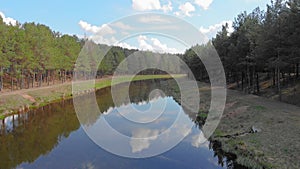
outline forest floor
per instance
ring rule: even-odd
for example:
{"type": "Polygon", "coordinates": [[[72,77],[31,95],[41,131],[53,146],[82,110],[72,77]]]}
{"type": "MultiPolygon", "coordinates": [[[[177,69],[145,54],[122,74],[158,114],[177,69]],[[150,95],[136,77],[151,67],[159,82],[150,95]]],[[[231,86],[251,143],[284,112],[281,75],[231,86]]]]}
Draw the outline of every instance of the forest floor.
{"type": "MultiPolygon", "coordinates": [[[[11,114],[24,111],[25,109],[32,108],[36,108],[51,103],[72,97],[72,82],[64,82],[66,83],[52,85],[26,89],[11,91],[8,90],[0,92],[0,120],[11,114]]],[[[112,77],[106,77],[101,79],[97,79],[95,82],[95,86],[93,86],[93,89],[100,89],[111,85],[112,77]]],[[[153,79],[171,78],[171,75],[136,75],[132,81],[153,79]]],[[[117,78],[117,83],[118,83],[131,81],[130,76],[122,76],[117,78]]],[[[172,75],[175,77],[181,77],[186,75],[172,75]]],[[[78,83],[84,83],[88,81],[83,81],[78,83]]]]}
{"type": "MultiPolygon", "coordinates": [[[[229,89],[227,92],[227,96],[226,107],[218,127],[212,136],[210,141],[215,141],[221,144],[221,150],[227,153],[233,154],[237,156],[236,163],[252,168],[276,168],[280,169],[291,168],[300,168],[300,107],[282,102],[272,99],[253,95],[245,94],[239,91],[229,89]]],[[[209,103],[209,98],[210,89],[204,87],[199,89],[202,93],[202,98],[208,98],[207,100],[203,100],[202,102],[206,102],[206,107],[209,103]]]]}
{"type": "MultiPolygon", "coordinates": [[[[292,80],[292,81],[288,83],[286,82],[281,84],[282,96],[281,101],[287,103],[295,105],[300,106],[300,79],[299,79],[296,81],[292,80]]],[[[272,80],[264,80],[260,82],[260,92],[256,95],[261,96],[275,100],[279,100],[279,95],[277,91],[277,87],[272,85],[272,80]]],[[[228,88],[241,91],[241,89],[239,88],[237,88],[236,83],[233,83],[228,85],[228,88]]]]}

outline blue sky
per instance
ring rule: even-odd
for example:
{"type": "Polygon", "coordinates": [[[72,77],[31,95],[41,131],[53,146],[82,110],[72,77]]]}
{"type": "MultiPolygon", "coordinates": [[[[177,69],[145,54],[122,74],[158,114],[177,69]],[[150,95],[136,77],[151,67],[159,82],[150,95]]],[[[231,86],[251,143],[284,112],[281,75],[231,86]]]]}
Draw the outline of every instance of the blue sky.
{"type": "MultiPolygon", "coordinates": [[[[68,34],[75,34],[82,37],[87,32],[87,28],[79,24],[80,21],[87,24],[101,28],[105,24],[110,23],[126,16],[139,13],[152,12],[173,15],[178,17],[187,21],[204,33],[210,38],[220,29],[222,23],[233,21],[237,14],[245,10],[250,12],[258,6],[262,9],[265,9],[268,2],[268,0],[183,0],[175,0],[171,1],[167,0],[125,0],[99,1],[93,0],[87,1],[79,0],[75,1],[67,0],[63,1],[59,0],[44,1],[38,0],[28,0],[24,1],[14,0],[2,0],[0,7],[0,11],[6,20],[16,20],[22,23],[27,22],[34,22],[44,24],[48,26],[53,30],[68,34]]],[[[129,45],[139,48],[138,40],[136,37],[135,40],[128,41],[129,45]]],[[[166,39],[162,44],[169,45],[173,45],[166,39]]]]}

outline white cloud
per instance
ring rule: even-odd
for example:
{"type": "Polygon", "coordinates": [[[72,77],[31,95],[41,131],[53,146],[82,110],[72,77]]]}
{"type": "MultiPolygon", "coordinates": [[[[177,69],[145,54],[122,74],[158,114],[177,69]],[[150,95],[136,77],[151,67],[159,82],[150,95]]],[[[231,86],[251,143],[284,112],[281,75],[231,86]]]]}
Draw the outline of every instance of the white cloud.
{"type": "Polygon", "coordinates": [[[119,28],[123,30],[130,30],[135,29],[129,25],[125,24],[122,22],[117,22],[113,24],[113,26],[119,28]]]}
{"type": "Polygon", "coordinates": [[[151,39],[153,46],[154,50],[160,53],[166,53],[164,52],[171,53],[178,53],[177,50],[178,49],[172,48],[167,48],[169,47],[165,44],[162,44],[159,40],[155,38],[151,38],[151,39]]]}
{"type": "Polygon", "coordinates": [[[191,17],[193,15],[190,13],[195,11],[195,7],[189,2],[187,2],[185,3],[180,5],[179,8],[180,11],[175,12],[175,15],[180,16],[180,15],[187,16],[191,17]]]}
{"type": "Polygon", "coordinates": [[[107,38],[101,35],[95,34],[93,35],[91,35],[87,38],[91,40],[92,40],[96,43],[101,44],[112,45],[116,43],[117,41],[115,37],[113,36],[112,36],[109,38],[107,38]]]}
{"type": "Polygon", "coordinates": [[[149,39],[145,36],[140,35],[138,38],[139,48],[140,50],[156,52],[161,53],[173,53],[171,54],[181,53],[175,48],[171,48],[169,47],[165,44],[161,43],[158,39],[154,38],[149,39]]]}
{"type": "MultiPolygon", "coordinates": [[[[183,52],[175,48],[171,48],[166,45],[168,44],[163,44],[159,39],[153,38],[149,38],[149,39],[145,36],[139,36],[137,39],[138,43],[138,47],[136,47],[124,42],[117,42],[119,41],[115,38],[118,34],[117,30],[118,31],[123,34],[127,34],[122,30],[131,30],[135,28],[120,22],[118,22],[111,25],[105,24],[104,24],[100,26],[95,26],[88,23],[84,21],[79,21],[79,26],[85,31],[89,34],[88,38],[99,44],[104,44],[118,46],[129,49],[140,49],[140,50],[156,52],[161,53],[171,53],[175,54],[177,53],[181,53],[183,52]]],[[[155,21],[160,21],[160,18],[150,18],[155,21]]]]}
{"type": "Polygon", "coordinates": [[[151,51],[153,51],[153,47],[149,44],[147,43],[147,39],[148,40],[146,36],[144,36],[140,35],[138,38],[139,48],[142,50],[148,51],[146,50],[151,51]]]}
{"type": "Polygon", "coordinates": [[[223,24],[224,26],[227,22],[228,24],[228,28],[229,26],[228,32],[231,33],[234,31],[233,26],[232,28],[233,22],[231,21],[223,21],[219,23],[214,25],[209,26],[208,28],[200,27],[200,32],[204,34],[209,38],[215,37],[218,31],[221,31],[223,24]]]}
{"type": "Polygon", "coordinates": [[[165,12],[172,11],[172,4],[169,0],[168,4],[162,6],[160,2],[160,0],[132,0],[132,7],[134,10],[141,11],[146,11],[157,10],[161,10],[165,12]]]}
{"type": "Polygon", "coordinates": [[[8,25],[10,24],[14,26],[18,23],[17,22],[15,19],[8,17],[5,16],[4,13],[0,12],[0,15],[3,20],[4,23],[8,25]]]}
{"type": "Polygon", "coordinates": [[[169,0],[168,4],[164,5],[163,5],[161,9],[166,13],[173,10],[172,4],[169,0]]]}
{"type": "Polygon", "coordinates": [[[137,49],[137,47],[132,46],[127,43],[123,42],[115,44],[117,46],[128,49],[137,49]]]}
{"type": "Polygon", "coordinates": [[[81,28],[85,31],[92,34],[89,38],[97,43],[111,45],[115,43],[117,41],[114,36],[107,38],[104,36],[111,35],[112,35],[116,33],[109,25],[105,24],[104,24],[100,26],[94,26],[84,21],[80,20],[79,23],[78,23],[81,28]]]}
{"type": "Polygon", "coordinates": [[[159,0],[132,0],[132,8],[138,11],[142,11],[157,10],[161,9],[161,5],[159,0]]]}
{"type": "Polygon", "coordinates": [[[197,148],[198,148],[202,146],[207,146],[207,142],[208,143],[206,138],[204,136],[202,132],[200,130],[200,133],[196,135],[195,134],[192,138],[192,146],[193,146],[197,148]]]}
{"type": "Polygon", "coordinates": [[[90,24],[89,24],[86,22],[80,20],[79,23],[80,27],[86,31],[90,32],[95,33],[97,32],[99,28],[95,26],[93,26],[90,24]]]}
{"type": "Polygon", "coordinates": [[[196,4],[205,10],[207,10],[211,4],[212,4],[213,0],[195,0],[195,4],[196,4]]]}
{"type": "Polygon", "coordinates": [[[170,20],[169,20],[165,18],[160,17],[162,16],[150,15],[148,16],[142,16],[138,18],[139,22],[143,23],[147,23],[148,24],[150,23],[155,24],[153,23],[159,24],[163,24],[170,23],[170,20]]]}
{"type": "Polygon", "coordinates": [[[150,147],[150,142],[151,140],[155,140],[157,139],[159,134],[159,130],[141,129],[137,129],[132,132],[132,136],[130,142],[130,143],[132,150],[133,153],[141,152],[141,151],[146,149],[150,147]]]}
{"type": "Polygon", "coordinates": [[[101,26],[94,26],[84,21],[80,20],[79,23],[80,27],[84,30],[88,32],[100,35],[103,35],[114,34],[115,32],[111,27],[106,24],[104,24],[101,26]]]}

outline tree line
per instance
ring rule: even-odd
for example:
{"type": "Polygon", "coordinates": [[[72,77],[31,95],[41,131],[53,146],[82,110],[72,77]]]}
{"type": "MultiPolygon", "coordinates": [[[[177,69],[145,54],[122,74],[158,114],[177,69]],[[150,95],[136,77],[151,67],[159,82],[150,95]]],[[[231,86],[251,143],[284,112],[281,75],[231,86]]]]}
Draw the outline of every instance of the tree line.
{"type": "MultiPolygon", "coordinates": [[[[48,27],[41,24],[30,23],[11,25],[6,25],[0,16],[0,33],[1,37],[0,44],[0,92],[4,87],[13,90],[41,86],[44,84],[50,84],[56,81],[64,82],[74,76],[80,79],[89,79],[93,77],[101,77],[105,75],[112,75],[116,70],[125,74],[130,73],[131,67],[138,66],[141,68],[149,66],[154,63],[160,63],[157,67],[163,67],[171,73],[185,73],[181,67],[182,63],[176,59],[171,58],[175,55],[167,54],[158,54],[147,51],[130,50],[119,47],[110,47],[106,45],[99,45],[85,38],[81,39],[75,36],[66,35],[53,31],[48,27]],[[100,55],[106,50],[104,58],[99,66],[95,64],[100,55]],[[119,64],[130,55],[134,55],[130,61],[119,67],[119,64]],[[80,65],[76,65],[77,56],[85,56],[79,61],[80,65]]],[[[233,23],[234,32],[228,32],[228,24],[224,25],[221,31],[208,43],[204,45],[196,45],[189,49],[183,54],[179,55],[188,66],[198,80],[208,81],[209,79],[205,67],[195,52],[207,55],[214,45],[220,57],[224,67],[228,83],[235,83],[237,87],[249,93],[259,93],[261,90],[261,82],[268,80],[272,81],[272,86],[276,88],[279,94],[283,85],[288,85],[295,82],[299,76],[300,52],[300,0],[277,0],[271,2],[267,7],[266,11],[263,11],[258,8],[254,9],[251,13],[243,12],[236,17],[233,23]]],[[[148,69],[141,74],[160,74],[166,72],[155,69],[148,69]]]]}
{"type": "MultiPolygon", "coordinates": [[[[178,65],[178,60],[170,61],[172,55],[166,54],[159,54],[148,51],[142,51],[126,49],[120,47],[97,44],[87,38],[81,39],[74,35],[64,35],[58,32],[53,31],[47,25],[32,23],[26,23],[22,24],[18,23],[14,25],[4,23],[2,18],[0,17],[0,80],[0,92],[4,89],[16,90],[21,89],[37,87],[44,85],[50,85],[56,83],[63,83],[75,77],[81,80],[93,79],[94,77],[99,78],[106,75],[112,75],[118,68],[121,62],[130,55],[134,55],[129,62],[122,65],[123,70],[117,71],[125,74],[130,73],[131,69],[137,65],[141,68],[149,66],[148,63],[154,64],[154,60],[158,62],[172,70],[171,73],[179,73],[180,70],[173,65],[178,65]],[[96,65],[103,55],[104,56],[100,64],[96,65]]],[[[142,74],[164,74],[164,71],[154,69],[150,69],[139,73],[142,74]]]]}
{"type": "Polygon", "coordinates": [[[96,76],[97,78],[106,75],[112,75],[115,70],[121,61],[136,51],[113,46],[113,47],[101,44],[97,44],[85,38],[80,38],[51,30],[48,26],[42,24],[30,23],[26,23],[22,24],[18,23],[15,25],[4,23],[3,18],[0,17],[0,92],[4,89],[15,90],[37,87],[41,87],[43,85],[51,85],[55,83],[63,83],[68,80],[72,80],[73,76],[78,74],[81,79],[90,79],[96,76]],[[99,66],[95,64],[99,50],[105,51],[107,49],[111,50],[107,50],[104,58],[99,66]],[[81,55],[85,55],[83,60],[80,66],[76,65],[77,58],[81,55]],[[96,49],[90,49],[86,43],[91,42],[89,46],[96,49]]]}
{"type": "Polygon", "coordinates": [[[58,32],[53,31],[48,27],[42,24],[28,23],[22,24],[18,23],[15,25],[8,25],[4,23],[2,18],[0,16],[0,34],[1,38],[0,43],[0,56],[1,60],[0,65],[0,92],[9,80],[11,90],[27,88],[37,86],[41,86],[43,82],[49,83],[59,78],[60,80],[64,81],[67,73],[72,70],[74,62],[81,48],[81,41],[75,36],[63,35],[58,32]]]}
{"type": "Polygon", "coordinates": [[[258,8],[254,9],[251,13],[243,12],[236,17],[233,23],[234,32],[228,33],[228,24],[224,25],[221,31],[217,33],[216,37],[206,45],[197,45],[186,51],[182,57],[188,64],[198,79],[204,80],[208,78],[203,65],[199,59],[197,59],[193,49],[204,50],[210,44],[214,45],[222,61],[226,74],[227,81],[230,83],[236,83],[236,86],[249,93],[259,93],[261,88],[260,82],[264,80],[272,80],[272,86],[276,88],[281,98],[281,89],[283,85],[288,85],[295,82],[299,76],[300,50],[300,0],[277,0],[272,2],[267,7],[266,11],[263,11],[258,8]]]}

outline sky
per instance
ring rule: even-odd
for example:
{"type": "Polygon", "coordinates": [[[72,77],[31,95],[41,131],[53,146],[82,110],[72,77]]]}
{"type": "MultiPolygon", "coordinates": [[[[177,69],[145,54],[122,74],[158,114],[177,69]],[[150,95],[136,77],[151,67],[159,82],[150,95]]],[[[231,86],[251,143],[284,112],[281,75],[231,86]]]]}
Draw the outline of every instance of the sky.
{"type": "MultiPolygon", "coordinates": [[[[28,0],[24,1],[18,0],[1,0],[0,7],[0,14],[6,23],[10,23],[15,24],[16,20],[21,23],[32,22],[48,25],[53,30],[65,34],[76,35],[83,38],[85,35],[99,43],[104,43],[110,45],[116,45],[129,48],[137,48],[143,50],[149,50],[159,52],[163,51],[173,53],[182,53],[188,47],[175,42],[172,39],[157,35],[139,35],[133,36],[122,42],[118,42],[113,35],[117,32],[110,27],[110,23],[117,22],[124,17],[136,14],[142,14],[152,12],[158,14],[164,14],[177,17],[193,25],[198,30],[209,38],[214,37],[221,28],[223,24],[227,23],[231,25],[237,15],[244,11],[251,12],[254,8],[259,7],[265,11],[268,0],[113,0],[109,1],[83,0],[51,0],[46,1],[36,0],[28,0]],[[110,34],[112,38],[106,39],[103,34],[110,34]]],[[[125,25],[119,22],[119,27],[125,28],[129,29],[128,25],[125,25]]]]}

